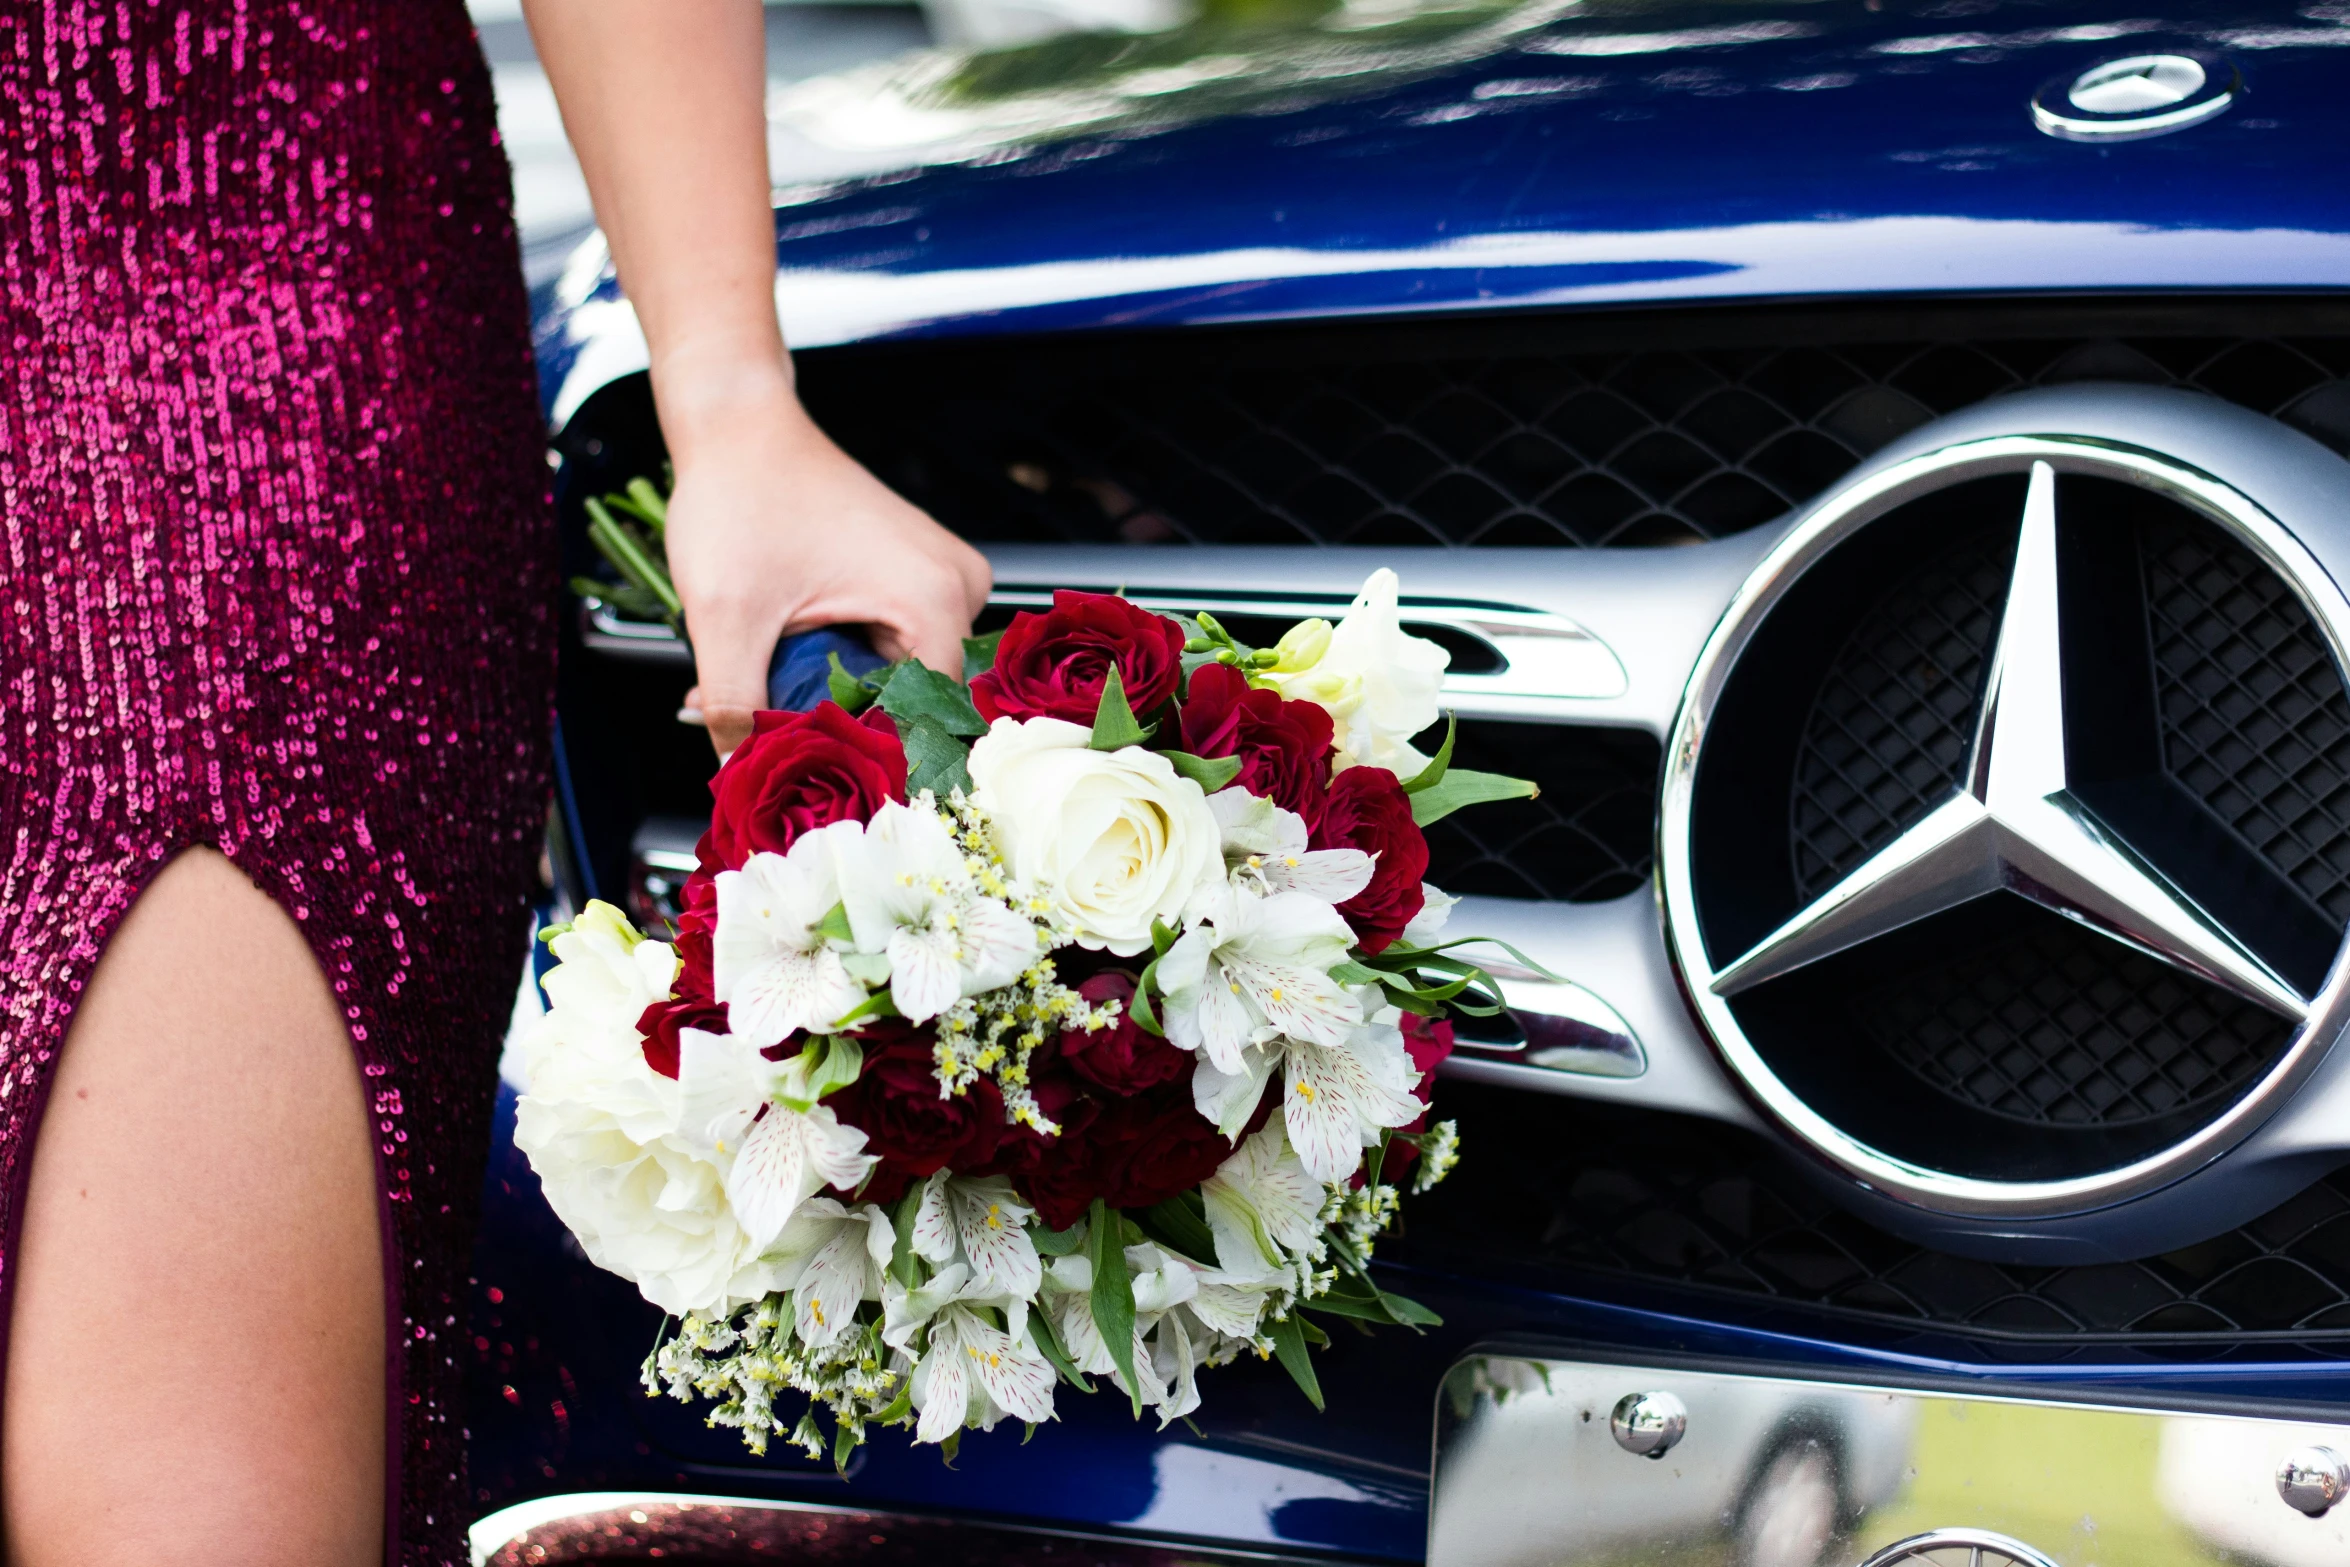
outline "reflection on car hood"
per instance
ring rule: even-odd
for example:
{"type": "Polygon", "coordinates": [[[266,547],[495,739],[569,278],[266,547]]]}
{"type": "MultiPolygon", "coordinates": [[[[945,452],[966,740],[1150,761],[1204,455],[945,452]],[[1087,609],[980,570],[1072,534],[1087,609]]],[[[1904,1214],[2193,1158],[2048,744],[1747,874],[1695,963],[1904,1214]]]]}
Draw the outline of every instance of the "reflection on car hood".
{"type": "MultiPolygon", "coordinates": [[[[873,338],[1634,301],[1962,290],[2339,288],[2350,284],[2350,193],[2336,160],[2350,133],[2341,72],[2350,62],[2350,3],[2228,7],[2174,0],[1774,0],[1753,4],[1564,0],[1431,11],[1406,0],[1293,0],[1307,12],[1251,22],[1212,18],[1147,38],[1087,35],[977,56],[928,54],[794,89],[773,106],[786,130],[908,166],[778,198],[779,296],[793,342],[802,348],[873,338]],[[2159,138],[2106,146],[2058,141],[2035,130],[2027,105],[2039,86],[2118,55],[2178,49],[2221,55],[2243,73],[2244,100],[2212,122],[2159,138]]],[[[590,251],[554,290],[541,323],[542,368],[556,416],[643,355],[607,267],[590,251]]]]}

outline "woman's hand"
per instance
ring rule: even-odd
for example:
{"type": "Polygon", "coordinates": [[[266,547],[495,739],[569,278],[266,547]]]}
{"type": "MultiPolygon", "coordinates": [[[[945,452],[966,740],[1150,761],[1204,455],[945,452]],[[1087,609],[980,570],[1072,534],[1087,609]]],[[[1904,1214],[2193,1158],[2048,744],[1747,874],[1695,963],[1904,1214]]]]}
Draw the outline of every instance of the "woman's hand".
{"type": "Polygon", "coordinates": [[[721,757],[749,736],[752,712],[766,706],[767,672],[779,637],[828,625],[863,625],[880,655],[893,659],[909,656],[960,679],[964,638],[988,594],[992,574],[983,556],[890,490],[830,440],[801,409],[787,382],[747,389],[738,382],[704,414],[682,389],[671,398],[676,480],[668,511],[667,550],[696,658],[698,683],[687,704],[699,708],[721,757]]]}
{"type": "Polygon", "coordinates": [[[766,672],[779,636],[829,624],[864,624],[885,657],[910,655],[959,678],[962,637],[988,594],[989,568],[976,552],[888,490],[829,440],[799,407],[776,311],[776,242],[766,160],[764,22],[759,0],[526,0],[526,10],[627,296],[646,335],[655,402],[675,467],[666,550],[696,656],[699,687],[692,695],[722,756],[749,734],[752,712],[766,704],[766,672]]]}

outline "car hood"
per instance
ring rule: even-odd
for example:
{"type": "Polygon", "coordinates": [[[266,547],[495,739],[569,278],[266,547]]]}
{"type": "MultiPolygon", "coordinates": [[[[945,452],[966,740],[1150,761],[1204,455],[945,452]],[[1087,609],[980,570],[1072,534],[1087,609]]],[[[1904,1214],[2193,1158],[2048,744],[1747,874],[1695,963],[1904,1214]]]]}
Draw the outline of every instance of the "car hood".
{"type": "MultiPolygon", "coordinates": [[[[1745,5],[1586,0],[1432,10],[1355,0],[1338,8],[1251,21],[1218,16],[1144,39],[1091,35],[976,56],[934,53],[793,89],[774,105],[783,133],[892,169],[778,195],[779,300],[795,347],[879,338],[1725,298],[1985,291],[2335,289],[2350,285],[2350,191],[2338,159],[2350,139],[2350,4],[2259,6],[1976,0],[1779,0],[1745,5]],[[2033,124],[2033,94],[2106,58],[2189,51],[2242,74],[2240,100],[2211,122],[2147,140],[2092,144],[2054,139],[2033,124]]],[[[644,352],[608,267],[592,247],[551,291],[541,318],[542,373],[556,421],[644,352]]]]}

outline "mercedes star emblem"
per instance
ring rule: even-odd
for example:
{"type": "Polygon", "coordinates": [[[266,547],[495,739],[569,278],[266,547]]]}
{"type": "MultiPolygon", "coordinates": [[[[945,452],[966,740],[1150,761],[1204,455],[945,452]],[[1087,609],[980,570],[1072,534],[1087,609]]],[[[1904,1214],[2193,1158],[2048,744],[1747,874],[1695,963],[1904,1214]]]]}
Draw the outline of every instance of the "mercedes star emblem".
{"type": "Polygon", "coordinates": [[[1946,801],[1716,974],[1710,988],[1725,997],[2003,888],[2293,1020],[2306,1015],[2308,1000],[2111,831],[2068,790],[2057,558],[2056,473],[2046,461],[2031,468],[2017,553],[1970,757],[1962,781],[1946,801]]]}

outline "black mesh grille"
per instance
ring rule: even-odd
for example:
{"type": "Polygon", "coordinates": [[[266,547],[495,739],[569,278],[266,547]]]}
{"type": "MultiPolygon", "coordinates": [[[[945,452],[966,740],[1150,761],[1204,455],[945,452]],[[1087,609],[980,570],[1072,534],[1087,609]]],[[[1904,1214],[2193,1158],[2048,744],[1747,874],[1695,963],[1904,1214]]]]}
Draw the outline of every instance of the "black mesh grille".
{"type": "MultiPolygon", "coordinates": [[[[2004,391],[2059,381],[2113,379],[2196,388],[2283,418],[2350,449],[2350,337],[2162,336],[2117,321],[2113,336],[2079,336],[2100,309],[2087,303],[2009,338],[1986,310],[1951,317],[1950,337],[1868,341],[1883,324],[1856,316],[1766,323],[1723,312],[1701,318],[1242,329],[1055,345],[1050,341],[838,350],[803,357],[803,390],[828,429],[889,482],[967,536],[984,541],[1509,546],[1652,545],[1722,537],[1766,522],[1821,491],[1886,441],[1936,416],[2004,391]],[[1624,346],[1593,347],[1610,331],[1624,346]]],[[[1898,322],[1916,334],[1931,311],[1898,322]]]]}
{"type": "Polygon", "coordinates": [[[2281,579],[2247,549],[2211,528],[2186,523],[2157,530],[2145,543],[2144,565],[2166,769],[2338,925],[2350,920],[2350,699],[2315,625],[2281,579]]]}
{"type": "Polygon", "coordinates": [[[1450,893],[1593,902],[1624,895],[1645,884],[1651,871],[1660,747],[1651,737],[1631,731],[1480,721],[1461,725],[1454,760],[1462,767],[1532,778],[1541,792],[1534,800],[1490,803],[1446,818],[1430,827],[1431,880],[1450,893]]]}
{"type": "Polygon", "coordinates": [[[1798,757],[1791,806],[1792,845],[1798,894],[1805,901],[1819,894],[1926,814],[1951,793],[1972,740],[1983,664],[1991,646],[2013,556],[2013,538],[1986,538],[1924,565],[1893,588],[1868,612],[1832,665],[1813,704],[1798,757]]]}
{"type": "Polygon", "coordinates": [[[1865,1031],[1907,1070],[1961,1102],[2016,1121],[2058,1125],[2121,1126],[2191,1112],[2235,1097],[2273,1058],[2291,1030],[2279,1019],[2076,924],[2034,921],[2021,924],[2016,937],[1855,998],[1852,1011],[1865,1031]]]}
{"type": "Polygon", "coordinates": [[[2043,1341],[2114,1335],[2136,1338],[2340,1333],[2350,1349],[2350,1171],[2330,1175],[2243,1228],[2145,1261],[2073,1267],[2031,1267],[1964,1259],[1905,1242],[1832,1205],[1756,1136],[1718,1123],[1520,1093],[1451,1080],[1440,1086],[1438,1112],[1461,1119],[1468,1155],[1448,1181],[1406,1207],[1406,1231],[1382,1251],[1393,1260],[1491,1274],[1498,1266],[1535,1285],[1572,1290],[1619,1278],[1856,1313],[1913,1327],[1924,1325],[2043,1341]]]}

